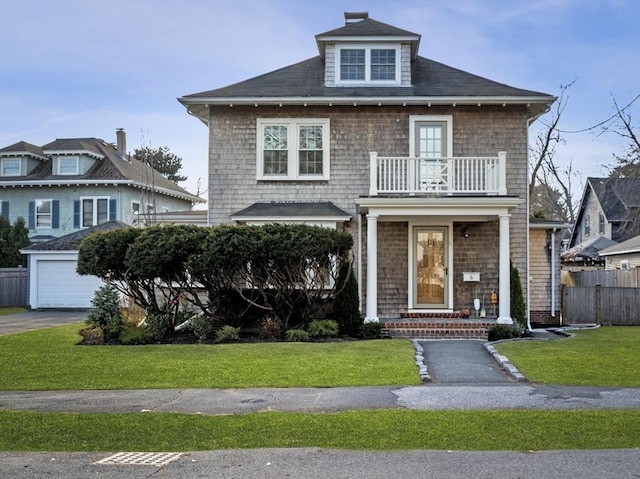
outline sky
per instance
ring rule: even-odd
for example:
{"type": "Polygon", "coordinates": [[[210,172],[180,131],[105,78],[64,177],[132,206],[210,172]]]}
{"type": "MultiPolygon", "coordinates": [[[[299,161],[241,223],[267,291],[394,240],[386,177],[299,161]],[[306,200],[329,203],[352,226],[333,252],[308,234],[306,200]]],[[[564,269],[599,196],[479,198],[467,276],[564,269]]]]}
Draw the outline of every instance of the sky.
{"type": "MultiPolygon", "coordinates": [[[[24,141],[41,146],[58,138],[96,137],[114,143],[116,128],[126,129],[128,151],[142,146],[155,147],[166,146],[183,160],[183,172],[189,179],[181,185],[193,193],[207,191],[208,128],[176,101],[181,96],[222,87],[302,61],[318,54],[315,35],[344,25],[344,11],[368,11],[371,18],[422,35],[419,55],[502,83],[559,96],[562,85],[573,84],[567,91],[567,103],[559,124],[564,141],[557,149],[556,160],[564,168],[572,161],[578,195],[587,176],[605,176],[616,152],[620,154],[628,143],[613,133],[600,134],[600,128],[588,130],[614,115],[613,97],[621,108],[640,96],[640,0],[151,0],[0,0],[0,148],[24,141]]],[[[640,126],[640,97],[628,110],[636,126],[640,126]]],[[[531,127],[531,141],[550,118],[548,114],[531,127]]]]}

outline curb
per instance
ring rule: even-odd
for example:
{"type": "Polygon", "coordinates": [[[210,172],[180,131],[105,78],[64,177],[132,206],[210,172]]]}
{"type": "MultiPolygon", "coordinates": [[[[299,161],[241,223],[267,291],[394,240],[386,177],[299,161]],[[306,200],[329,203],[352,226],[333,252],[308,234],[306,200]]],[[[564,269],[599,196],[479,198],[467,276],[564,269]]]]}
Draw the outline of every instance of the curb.
{"type": "Polygon", "coordinates": [[[485,349],[504,370],[514,379],[519,382],[526,381],[526,378],[519,371],[510,361],[506,356],[499,354],[497,350],[491,345],[492,344],[488,342],[483,344],[483,346],[485,349]]]}
{"type": "Polygon", "coordinates": [[[416,351],[415,358],[415,362],[419,370],[419,374],[422,382],[431,382],[431,378],[428,371],[426,364],[424,360],[424,349],[419,343],[417,339],[411,339],[412,342],[416,351]]]}

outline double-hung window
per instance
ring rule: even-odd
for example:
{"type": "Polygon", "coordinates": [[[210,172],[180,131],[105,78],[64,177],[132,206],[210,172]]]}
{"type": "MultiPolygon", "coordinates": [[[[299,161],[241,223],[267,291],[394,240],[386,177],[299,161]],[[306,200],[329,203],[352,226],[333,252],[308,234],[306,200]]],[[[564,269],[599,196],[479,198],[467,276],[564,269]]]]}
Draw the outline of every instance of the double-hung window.
{"type": "Polygon", "coordinates": [[[329,180],[329,119],[257,119],[257,155],[258,159],[257,170],[257,179],[262,180],[329,180]]]}
{"type": "Polygon", "coordinates": [[[57,175],[77,175],[79,172],[79,157],[59,157],[57,160],[57,175]]]}
{"type": "Polygon", "coordinates": [[[7,158],[3,158],[1,162],[1,176],[20,176],[20,170],[21,170],[20,166],[21,162],[20,159],[7,158]]]}
{"type": "Polygon", "coordinates": [[[351,45],[338,47],[336,80],[338,84],[383,84],[397,85],[400,81],[399,47],[382,45],[376,46],[351,45]]]}
{"type": "Polygon", "coordinates": [[[35,228],[50,228],[52,225],[52,200],[35,200],[35,228]]]}
{"type": "Polygon", "coordinates": [[[105,223],[109,220],[109,198],[83,198],[81,201],[81,209],[82,227],[89,227],[105,223]]]}

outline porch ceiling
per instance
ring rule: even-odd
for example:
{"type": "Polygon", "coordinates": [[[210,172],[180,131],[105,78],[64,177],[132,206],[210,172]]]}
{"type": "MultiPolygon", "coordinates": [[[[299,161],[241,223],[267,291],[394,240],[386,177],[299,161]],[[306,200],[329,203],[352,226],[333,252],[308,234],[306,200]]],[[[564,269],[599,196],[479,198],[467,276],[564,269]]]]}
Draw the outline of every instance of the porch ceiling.
{"type": "Polygon", "coordinates": [[[503,196],[497,197],[418,197],[377,197],[356,198],[359,214],[373,214],[391,221],[395,218],[401,220],[413,216],[441,216],[456,217],[460,220],[465,219],[469,221],[481,221],[503,215],[507,215],[509,211],[523,204],[525,200],[518,197],[507,197],[503,196]]]}

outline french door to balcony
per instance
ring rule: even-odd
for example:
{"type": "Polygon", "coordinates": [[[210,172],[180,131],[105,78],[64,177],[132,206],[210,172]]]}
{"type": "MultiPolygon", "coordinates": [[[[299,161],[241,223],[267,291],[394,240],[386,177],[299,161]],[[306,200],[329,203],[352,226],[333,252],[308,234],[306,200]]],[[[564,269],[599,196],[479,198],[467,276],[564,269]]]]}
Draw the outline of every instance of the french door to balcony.
{"type": "Polygon", "coordinates": [[[448,300],[448,291],[447,229],[443,227],[420,227],[414,229],[413,240],[414,255],[413,276],[413,287],[414,309],[437,309],[446,307],[448,300]]]}
{"type": "Polygon", "coordinates": [[[417,157],[425,159],[419,161],[418,170],[418,183],[420,191],[438,191],[446,189],[448,180],[448,166],[446,160],[440,160],[448,156],[447,147],[447,123],[444,121],[419,121],[415,123],[415,152],[417,157]]]}

